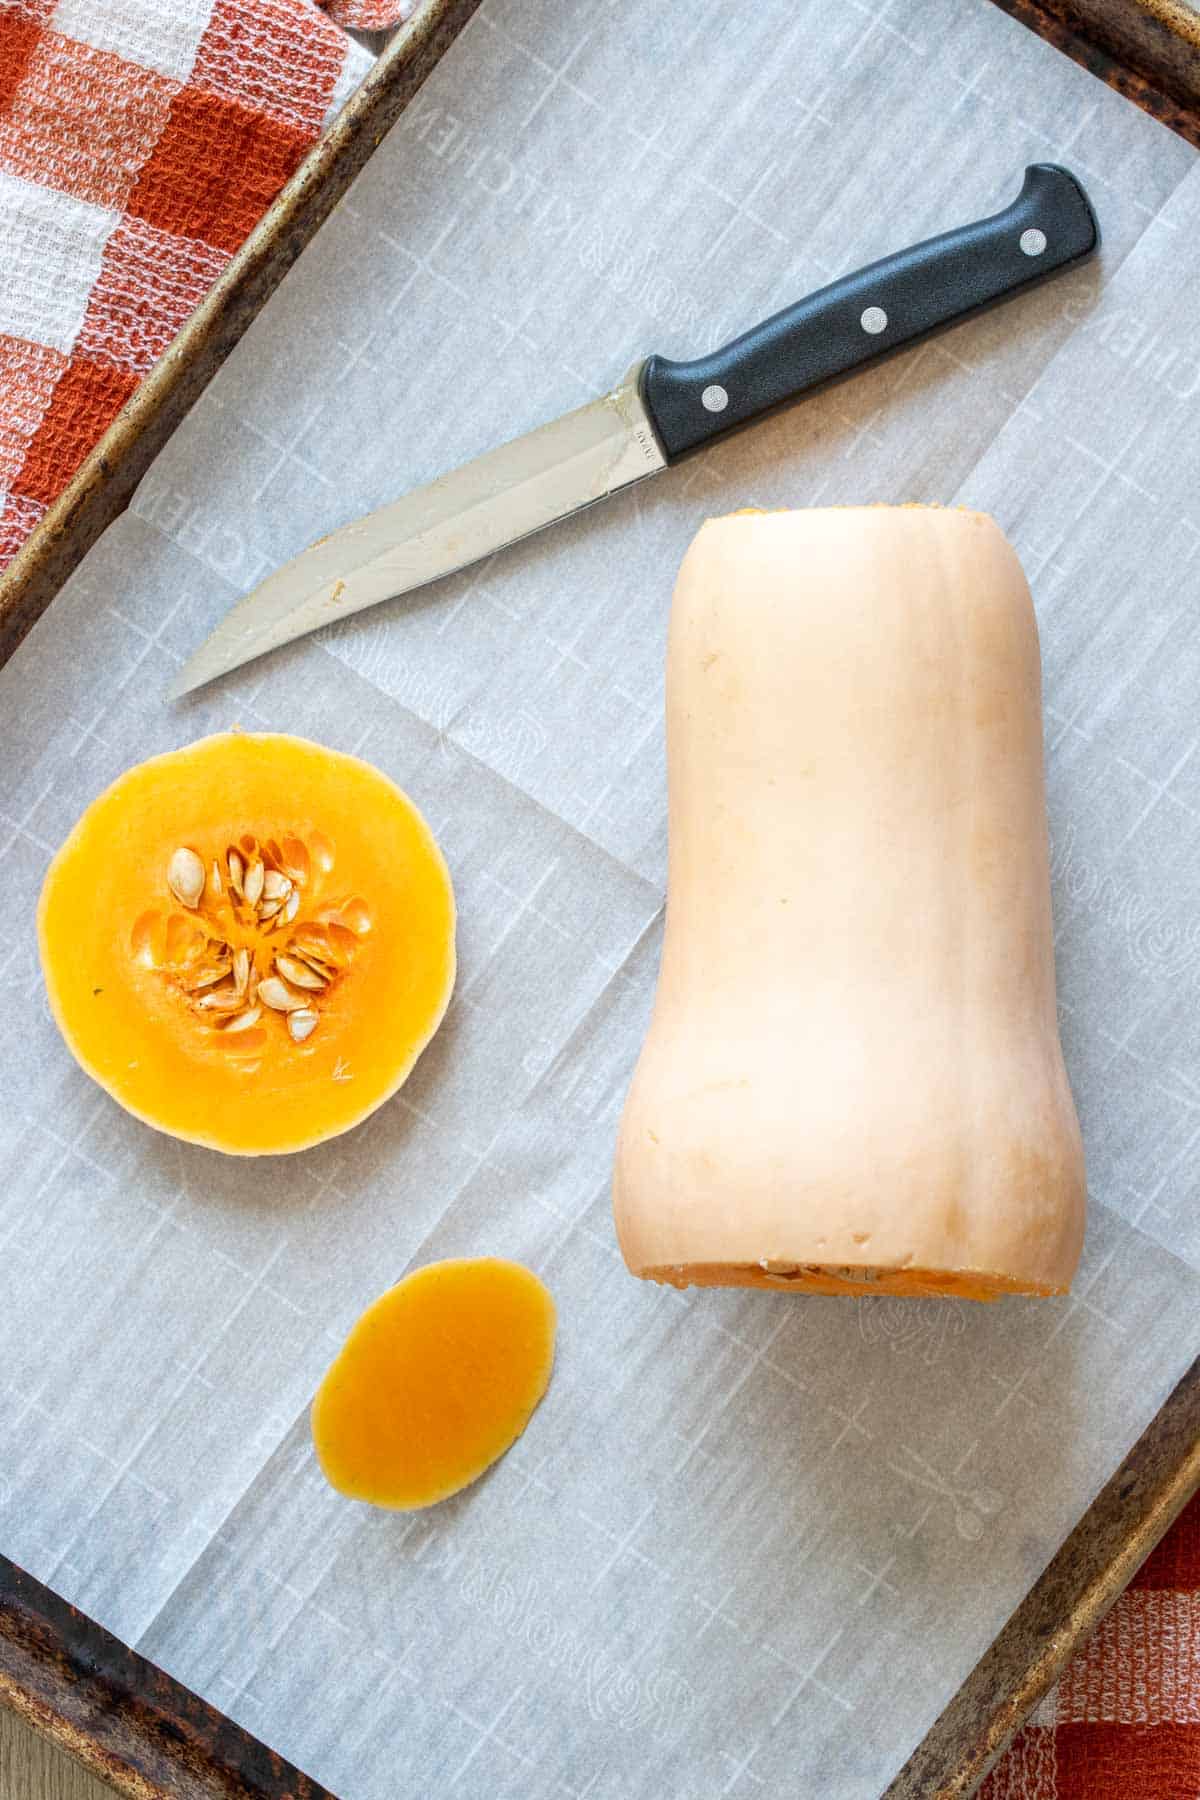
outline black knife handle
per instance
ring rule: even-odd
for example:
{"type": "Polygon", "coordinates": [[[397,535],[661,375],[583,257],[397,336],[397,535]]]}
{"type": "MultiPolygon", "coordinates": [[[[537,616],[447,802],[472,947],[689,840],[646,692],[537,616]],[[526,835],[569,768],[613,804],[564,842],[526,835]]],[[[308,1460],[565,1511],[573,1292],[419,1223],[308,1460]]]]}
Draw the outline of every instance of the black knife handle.
{"type": "Polygon", "coordinates": [[[1063,167],[1041,162],[1027,167],[1020,195],[1007,209],[989,218],[940,235],[846,276],[766,320],[723,348],[695,361],[679,363],[651,356],[640,377],[642,396],[669,462],[783,402],[913,342],[931,332],[1021,291],[1091,255],[1101,242],[1093,208],[1080,182],[1063,167]]]}

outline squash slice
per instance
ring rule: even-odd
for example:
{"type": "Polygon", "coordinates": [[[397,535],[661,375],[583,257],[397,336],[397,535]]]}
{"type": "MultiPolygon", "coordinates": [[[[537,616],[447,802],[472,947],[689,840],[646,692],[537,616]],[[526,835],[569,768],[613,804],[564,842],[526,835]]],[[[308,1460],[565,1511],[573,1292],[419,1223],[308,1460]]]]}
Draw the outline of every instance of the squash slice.
{"type": "Polygon", "coordinates": [[[68,1045],[82,1067],[133,1115],[181,1139],[242,1155],[299,1151],[354,1127],[399,1088],[443,1017],[453,985],[455,909],[450,877],[432,833],[413,803],[382,773],[355,757],[289,735],[231,732],[151,759],[124,774],[90,806],[50,865],[38,907],[39,944],[50,1004],[68,1045]]]}

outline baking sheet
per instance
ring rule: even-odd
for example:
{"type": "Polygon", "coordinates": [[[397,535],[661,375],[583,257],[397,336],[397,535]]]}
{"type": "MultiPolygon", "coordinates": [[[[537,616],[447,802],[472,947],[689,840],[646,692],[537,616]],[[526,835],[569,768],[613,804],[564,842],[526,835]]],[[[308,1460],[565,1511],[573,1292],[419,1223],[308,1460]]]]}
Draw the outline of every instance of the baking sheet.
{"type": "Polygon", "coordinates": [[[1200,198],[1195,154],[986,5],[660,7],[651,18],[621,0],[585,27],[558,9],[491,1],[419,97],[155,466],[129,516],[110,530],[0,679],[6,771],[0,886],[10,921],[0,1191],[0,1542],[9,1553],[344,1795],[704,1796],[779,1790],[866,1797],[884,1787],[1199,1347],[1200,1239],[1195,1204],[1200,766],[1195,750],[1200,652],[1194,308],[1200,198]],[[605,1193],[615,1120],[648,1009],[661,919],[664,836],[660,691],[662,639],[673,567],[700,519],[727,506],[867,499],[957,499],[994,509],[1026,559],[1043,629],[1063,1033],[1090,1156],[1092,1207],[1084,1269],[1069,1303],[996,1307],[655,1291],[629,1280],[616,1257],[605,1193]],[[306,1156],[249,1166],[161,1139],[123,1116],[70,1064],[41,1001],[30,913],[48,854],[95,791],[135,758],[234,722],[303,731],[369,756],[410,788],[443,838],[462,904],[460,987],[448,1023],[400,1098],[356,1133],[306,1156]],[[1007,201],[1034,159],[1065,160],[1088,179],[1107,235],[1103,261],[737,438],[579,521],[167,709],[165,680],[239,591],[316,534],[606,386],[637,353],[692,354],[846,268],[1007,201]],[[307,1445],[306,1399],[357,1309],[414,1261],[483,1249],[524,1257],[547,1276],[563,1325],[555,1384],[521,1444],[476,1490],[414,1521],[369,1514],[324,1489],[307,1445]]]}

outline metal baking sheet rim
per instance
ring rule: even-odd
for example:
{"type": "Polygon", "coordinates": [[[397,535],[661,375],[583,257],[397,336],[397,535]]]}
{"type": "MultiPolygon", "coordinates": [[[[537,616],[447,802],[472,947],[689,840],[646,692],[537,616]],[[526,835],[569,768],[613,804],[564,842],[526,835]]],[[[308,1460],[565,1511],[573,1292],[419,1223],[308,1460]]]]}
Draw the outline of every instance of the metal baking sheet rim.
{"type": "MultiPolygon", "coordinates": [[[[426,0],[282,192],[207,298],[120,414],[0,579],[0,664],[11,654],[94,542],[125,506],[153,459],[303,248],[479,5],[480,0],[426,0]]],[[[0,1555],[0,1699],[121,1793],[140,1800],[330,1800],[328,1792],[0,1555]]],[[[1200,1360],[1196,1361],[889,1787],[885,1800],[967,1800],[1030,1712],[1200,1485],[1200,1360]]],[[[1176,0],[994,0],[1005,10],[1189,140],[1200,145],[1200,16],[1176,0]]]]}

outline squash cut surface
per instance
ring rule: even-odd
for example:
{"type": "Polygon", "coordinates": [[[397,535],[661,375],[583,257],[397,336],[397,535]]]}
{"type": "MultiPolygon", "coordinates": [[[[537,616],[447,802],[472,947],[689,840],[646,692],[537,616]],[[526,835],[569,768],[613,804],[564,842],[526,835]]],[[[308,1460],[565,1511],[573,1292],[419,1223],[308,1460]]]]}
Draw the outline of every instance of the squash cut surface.
{"type": "Polygon", "coordinates": [[[90,806],[50,865],[38,909],[39,946],[52,1011],[76,1059],[121,1105],[153,1126],[181,1138],[238,1155],[301,1150],[356,1125],[399,1088],[445,1013],[455,976],[454,901],[448,870],[429,828],[412,802],[385,775],[359,759],[286,734],[232,732],[151,759],[127,772],[90,806]]]}
{"type": "Polygon", "coordinates": [[[956,1298],[987,1302],[1015,1293],[1049,1295],[1066,1291],[1061,1287],[1045,1286],[1011,1277],[967,1270],[947,1271],[915,1268],[883,1269],[850,1265],[839,1268],[821,1264],[764,1266],[744,1264],[701,1264],[643,1269],[642,1276],[676,1287],[754,1287],[776,1292],[787,1289],[813,1294],[861,1298],[887,1296],[910,1298],[956,1298]]]}
{"type": "Polygon", "coordinates": [[[553,1361],[556,1317],[553,1300],[541,1281],[524,1266],[497,1257],[440,1261],[415,1271],[369,1307],[357,1322],[319,1388],[311,1411],[314,1443],[320,1465],[331,1485],[348,1497],[399,1510],[421,1509],[471,1484],[515,1442],[547,1389],[553,1361]]]}

